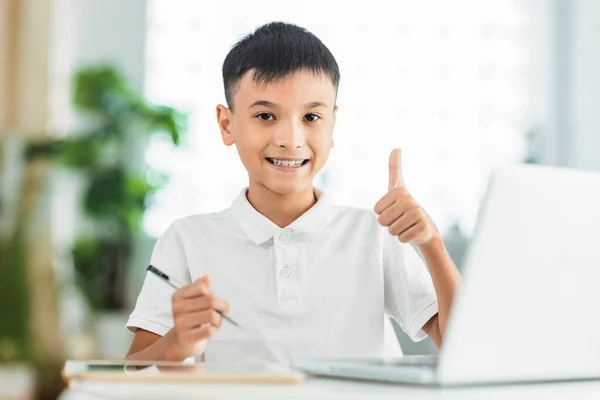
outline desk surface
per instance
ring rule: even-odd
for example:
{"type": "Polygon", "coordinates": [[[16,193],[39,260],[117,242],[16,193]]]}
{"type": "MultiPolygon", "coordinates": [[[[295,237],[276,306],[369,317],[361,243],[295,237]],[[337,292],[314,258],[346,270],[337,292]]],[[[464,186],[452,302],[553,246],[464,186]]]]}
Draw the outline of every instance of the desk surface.
{"type": "Polygon", "coordinates": [[[519,385],[488,387],[438,389],[399,385],[315,378],[309,378],[304,382],[297,385],[231,384],[191,384],[125,383],[111,383],[86,381],[72,382],[68,390],[61,395],[61,400],[137,399],[143,400],[162,399],[270,399],[398,399],[408,400],[417,399],[455,400],[484,399],[521,399],[542,398],[546,400],[561,399],[575,400],[580,399],[600,399],[600,381],[539,384],[533,385],[519,385]]]}

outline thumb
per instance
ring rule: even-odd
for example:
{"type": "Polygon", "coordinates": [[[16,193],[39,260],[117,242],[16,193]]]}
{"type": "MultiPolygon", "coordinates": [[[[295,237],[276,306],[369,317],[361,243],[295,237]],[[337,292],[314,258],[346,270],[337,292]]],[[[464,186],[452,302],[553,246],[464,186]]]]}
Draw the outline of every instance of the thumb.
{"type": "Polygon", "coordinates": [[[401,149],[393,149],[390,155],[389,162],[389,180],[388,191],[391,191],[396,188],[404,185],[402,173],[401,160],[401,149]]]}
{"type": "Polygon", "coordinates": [[[211,278],[209,274],[206,274],[200,278],[200,282],[201,281],[207,285],[209,288],[211,284],[211,278]]]}

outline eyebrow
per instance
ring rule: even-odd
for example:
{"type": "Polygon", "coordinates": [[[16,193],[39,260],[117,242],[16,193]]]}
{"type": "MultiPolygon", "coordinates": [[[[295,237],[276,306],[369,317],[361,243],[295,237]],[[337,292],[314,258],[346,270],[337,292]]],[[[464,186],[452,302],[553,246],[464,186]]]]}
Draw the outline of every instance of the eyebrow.
{"type": "Polygon", "coordinates": [[[275,108],[277,107],[277,105],[269,101],[263,100],[258,100],[254,102],[248,107],[249,109],[258,106],[262,106],[266,107],[275,108]]]}
{"type": "Polygon", "coordinates": [[[306,109],[311,108],[321,107],[328,108],[328,107],[325,103],[317,101],[316,102],[312,102],[305,105],[306,109]]]}
{"type": "MultiPolygon", "coordinates": [[[[275,108],[279,107],[274,103],[266,100],[258,100],[254,102],[248,107],[249,109],[257,106],[261,106],[266,107],[275,108]]],[[[305,108],[308,109],[312,108],[321,107],[328,108],[328,107],[325,103],[318,101],[314,101],[316,102],[312,102],[305,104],[305,108]]]]}

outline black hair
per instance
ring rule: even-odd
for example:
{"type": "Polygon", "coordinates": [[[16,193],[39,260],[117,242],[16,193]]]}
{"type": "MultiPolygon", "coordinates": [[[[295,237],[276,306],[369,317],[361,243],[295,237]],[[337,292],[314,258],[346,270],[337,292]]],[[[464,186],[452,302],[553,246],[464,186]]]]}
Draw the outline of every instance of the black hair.
{"type": "Polygon", "coordinates": [[[306,29],[289,23],[279,22],[271,22],[260,27],[236,43],[225,58],[222,70],[226,101],[231,110],[233,105],[233,95],[238,84],[246,72],[253,71],[253,78],[255,82],[262,84],[269,84],[282,79],[294,73],[304,69],[327,76],[332,82],[337,91],[340,78],[339,67],[333,55],[320,39],[306,29]]]}

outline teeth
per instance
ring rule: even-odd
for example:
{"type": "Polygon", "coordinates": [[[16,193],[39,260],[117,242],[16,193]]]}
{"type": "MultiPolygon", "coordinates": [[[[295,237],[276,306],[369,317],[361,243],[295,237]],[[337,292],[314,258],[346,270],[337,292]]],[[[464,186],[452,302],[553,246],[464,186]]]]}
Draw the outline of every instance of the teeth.
{"type": "Polygon", "coordinates": [[[284,160],[272,159],[274,165],[278,166],[297,167],[302,165],[303,161],[303,160],[292,161],[284,160]]]}

